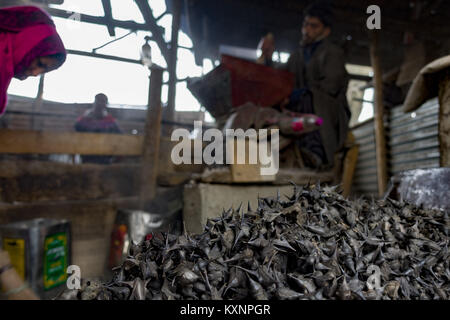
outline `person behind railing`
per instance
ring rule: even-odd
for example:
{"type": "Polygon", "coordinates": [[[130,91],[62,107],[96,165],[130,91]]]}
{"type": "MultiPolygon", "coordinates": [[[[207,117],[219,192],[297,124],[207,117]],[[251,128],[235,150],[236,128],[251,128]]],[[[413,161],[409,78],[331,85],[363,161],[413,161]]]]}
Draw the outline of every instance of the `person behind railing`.
{"type": "MultiPolygon", "coordinates": [[[[95,100],[92,108],[87,110],[84,114],[77,119],[74,127],[77,132],[102,133],[123,133],[116,120],[108,111],[108,98],[104,93],[100,93],[95,96],[95,100]]],[[[115,157],[109,156],[87,155],[82,155],[81,158],[83,163],[111,164],[115,161],[115,157]]]]}

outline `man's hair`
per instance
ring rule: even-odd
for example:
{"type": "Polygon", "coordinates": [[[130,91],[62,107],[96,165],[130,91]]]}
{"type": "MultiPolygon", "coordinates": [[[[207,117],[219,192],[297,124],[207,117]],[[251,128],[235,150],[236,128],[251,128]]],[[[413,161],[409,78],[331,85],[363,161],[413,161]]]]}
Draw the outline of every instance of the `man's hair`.
{"type": "Polygon", "coordinates": [[[96,95],[95,98],[96,99],[102,97],[106,99],[108,102],[108,98],[104,93],[100,93],[96,95]]]}
{"type": "Polygon", "coordinates": [[[304,18],[307,16],[311,17],[315,17],[319,19],[326,27],[332,27],[334,20],[334,15],[331,6],[328,2],[317,2],[319,3],[314,3],[310,5],[305,9],[304,14],[304,18]]]}

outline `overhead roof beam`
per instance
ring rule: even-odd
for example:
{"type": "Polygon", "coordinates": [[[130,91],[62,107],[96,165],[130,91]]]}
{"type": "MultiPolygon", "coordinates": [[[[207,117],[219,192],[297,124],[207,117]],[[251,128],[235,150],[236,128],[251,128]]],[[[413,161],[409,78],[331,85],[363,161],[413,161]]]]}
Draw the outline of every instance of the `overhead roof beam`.
{"type": "MultiPolygon", "coordinates": [[[[435,19],[429,18],[426,21],[420,20],[426,24],[426,26],[416,21],[403,20],[383,14],[382,21],[382,28],[383,34],[387,32],[390,33],[395,33],[402,34],[407,30],[412,31],[415,33],[423,35],[427,37],[431,34],[442,37],[449,37],[450,33],[448,29],[444,28],[440,22],[436,22],[435,19]]],[[[365,27],[368,15],[362,10],[358,8],[335,4],[334,7],[335,16],[339,18],[340,21],[346,21],[347,24],[352,24],[358,26],[363,30],[368,31],[365,27]],[[357,11],[360,14],[356,14],[357,11]]]]}
{"type": "Polygon", "coordinates": [[[67,52],[68,54],[72,54],[90,57],[96,58],[100,58],[109,60],[113,60],[123,62],[138,64],[142,65],[141,61],[139,60],[132,59],[114,56],[108,55],[100,54],[89,52],[82,51],[78,50],[74,50],[68,49],[67,52]]]}
{"type": "Polygon", "coordinates": [[[104,17],[81,14],[59,9],[49,7],[45,9],[53,16],[67,19],[71,17],[75,14],[80,17],[80,21],[83,22],[107,26],[108,24],[112,26],[130,30],[134,30],[152,32],[152,31],[147,24],[143,24],[132,21],[124,21],[112,19],[113,20],[109,21],[104,17]]]}
{"type": "Polygon", "coordinates": [[[163,56],[167,64],[169,64],[170,56],[169,49],[165,41],[162,33],[161,28],[157,23],[147,0],[134,0],[138,6],[142,14],[147,26],[152,33],[154,40],[158,45],[163,56]]]}
{"type": "Polygon", "coordinates": [[[107,25],[108,31],[111,37],[113,37],[117,34],[115,34],[115,29],[113,25],[111,23],[113,19],[112,14],[111,0],[102,0],[102,3],[104,11],[104,16],[107,22],[107,25]]]}

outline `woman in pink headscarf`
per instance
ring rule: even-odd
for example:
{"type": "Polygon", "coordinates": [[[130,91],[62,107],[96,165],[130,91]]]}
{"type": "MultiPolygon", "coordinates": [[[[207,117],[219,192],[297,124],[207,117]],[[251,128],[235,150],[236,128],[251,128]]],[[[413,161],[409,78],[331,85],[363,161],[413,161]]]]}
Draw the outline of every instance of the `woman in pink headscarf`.
{"type": "Polygon", "coordinates": [[[64,62],[66,58],[66,51],[62,42],[57,33],[54,23],[48,14],[39,8],[31,6],[23,6],[0,9],[0,115],[4,112],[7,102],[7,89],[13,77],[23,80],[30,76],[34,76],[51,71],[60,67],[64,62]]]}

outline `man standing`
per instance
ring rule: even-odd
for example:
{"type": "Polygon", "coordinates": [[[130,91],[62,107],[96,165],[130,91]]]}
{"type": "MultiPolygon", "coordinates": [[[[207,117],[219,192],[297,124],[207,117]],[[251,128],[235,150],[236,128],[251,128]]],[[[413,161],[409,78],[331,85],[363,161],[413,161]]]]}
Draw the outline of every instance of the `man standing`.
{"type": "MultiPolygon", "coordinates": [[[[343,145],[347,135],[350,112],[346,98],[347,87],[349,79],[345,67],[345,60],[343,50],[329,41],[328,37],[331,33],[333,14],[329,5],[318,3],[310,6],[305,10],[300,47],[296,52],[292,53],[287,63],[280,67],[295,74],[295,89],[288,99],[283,102],[281,106],[292,111],[303,113],[312,113],[322,118],[324,122],[318,131],[306,134],[297,142],[306,164],[311,167],[333,166],[335,152],[339,150],[343,145]]],[[[263,53],[259,60],[271,58],[265,57],[263,53]]]]}
{"type": "MultiPolygon", "coordinates": [[[[106,95],[102,93],[95,95],[95,101],[93,107],[85,112],[82,116],[78,118],[75,124],[75,130],[78,132],[105,133],[122,133],[114,117],[107,112],[108,99],[106,95]]],[[[114,158],[110,156],[101,156],[87,155],[81,157],[83,163],[111,164],[114,158]]]]}
{"type": "Polygon", "coordinates": [[[323,122],[319,132],[310,133],[298,143],[303,152],[310,153],[320,163],[332,165],[334,160],[334,155],[343,145],[347,135],[350,113],[346,97],[347,88],[349,79],[345,67],[345,60],[343,50],[329,41],[333,19],[333,15],[330,7],[322,4],[314,4],[306,9],[302,29],[302,39],[300,49],[291,55],[285,69],[295,74],[295,90],[287,104],[292,106],[301,103],[300,99],[306,90],[312,93],[312,110],[298,110],[302,112],[313,113],[322,118],[323,122]],[[319,144],[323,146],[322,151],[319,144]]]}

